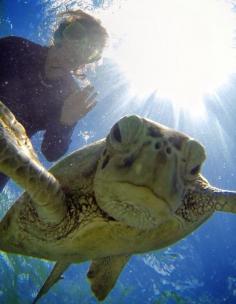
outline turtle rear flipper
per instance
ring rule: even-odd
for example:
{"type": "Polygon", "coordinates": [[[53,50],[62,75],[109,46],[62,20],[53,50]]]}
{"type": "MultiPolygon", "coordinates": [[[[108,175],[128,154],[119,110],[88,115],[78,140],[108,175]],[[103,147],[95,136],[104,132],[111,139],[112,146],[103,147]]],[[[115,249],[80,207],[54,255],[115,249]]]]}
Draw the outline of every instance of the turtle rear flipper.
{"type": "Polygon", "coordinates": [[[94,260],[90,266],[89,270],[87,275],[90,281],[92,291],[93,291],[97,299],[100,301],[104,300],[108,294],[114,286],[121,272],[128,261],[130,257],[129,255],[124,255],[120,256],[111,256],[94,260]]]}
{"type": "Polygon", "coordinates": [[[48,292],[51,287],[61,279],[63,278],[62,275],[70,265],[70,263],[59,261],[61,262],[57,262],[54,267],[49,276],[42,287],[34,300],[32,304],[35,304],[42,296],[48,292]]]}
{"type": "Polygon", "coordinates": [[[53,175],[48,172],[40,163],[36,155],[29,139],[26,134],[24,127],[19,123],[11,112],[4,104],[0,102],[0,171],[7,175],[28,192],[32,199],[40,217],[46,221],[56,223],[60,222],[65,215],[64,195],[58,182],[53,175]]]}

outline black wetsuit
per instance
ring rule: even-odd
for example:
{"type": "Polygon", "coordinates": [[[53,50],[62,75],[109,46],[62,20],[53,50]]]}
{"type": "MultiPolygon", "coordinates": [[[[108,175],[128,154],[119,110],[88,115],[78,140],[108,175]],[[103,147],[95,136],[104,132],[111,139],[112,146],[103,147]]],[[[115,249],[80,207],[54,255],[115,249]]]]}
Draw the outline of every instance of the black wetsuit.
{"type": "MultiPolygon", "coordinates": [[[[48,47],[41,46],[23,38],[11,36],[0,39],[0,100],[9,107],[20,123],[24,126],[29,137],[41,130],[46,130],[44,136],[41,149],[47,160],[54,161],[61,157],[67,150],[71,140],[71,136],[75,125],[71,126],[66,126],[60,123],[61,108],[66,98],[75,90],[76,84],[71,74],[57,80],[49,80],[45,78],[44,73],[45,62],[48,50],[48,47]]],[[[0,172],[0,192],[5,185],[8,178],[0,172]]]]}

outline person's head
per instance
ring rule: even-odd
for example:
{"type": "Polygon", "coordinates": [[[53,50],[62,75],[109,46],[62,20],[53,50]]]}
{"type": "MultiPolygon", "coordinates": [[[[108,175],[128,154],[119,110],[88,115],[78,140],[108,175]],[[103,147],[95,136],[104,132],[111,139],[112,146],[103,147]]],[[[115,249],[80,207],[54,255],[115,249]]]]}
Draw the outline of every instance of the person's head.
{"type": "Polygon", "coordinates": [[[98,19],[80,10],[75,11],[69,11],[62,14],[63,19],[58,26],[53,35],[53,44],[51,48],[50,59],[48,63],[50,67],[60,67],[66,70],[77,70],[81,66],[97,61],[101,58],[103,50],[108,40],[108,35],[106,30],[98,19]]]}

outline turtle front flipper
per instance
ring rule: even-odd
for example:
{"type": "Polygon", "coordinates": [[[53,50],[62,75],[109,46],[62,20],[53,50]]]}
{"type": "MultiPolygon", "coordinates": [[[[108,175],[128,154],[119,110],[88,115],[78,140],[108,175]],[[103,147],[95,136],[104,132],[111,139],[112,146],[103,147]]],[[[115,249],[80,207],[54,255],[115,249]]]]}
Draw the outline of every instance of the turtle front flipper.
{"type": "Polygon", "coordinates": [[[130,257],[129,255],[124,255],[120,256],[111,256],[103,258],[93,261],[90,267],[87,275],[89,279],[91,284],[91,288],[95,295],[98,300],[104,300],[108,294],[114,286],[121,272],[128,261],[130,257]]]}
{"type": "Polygon", "coordinates": [[[52,223],[59,223],[64,218],[66,211],[65,212],[64,195],[58,182],[53,175],[48,172],[40,163],[34,151],[30,141],[26,134],[24,127],[17,121],[15,117],[5,105],[0,102],[0,171],[7,175],[28,192],[31,197],[39,215],[45,221],[52,223]]]}
{"type": "Polygon", "coordinates": [[[197,191],[193,192],[196,203],[196,206],[200,206],[197,208],[195,207],[197,213],[198,209],[202,208],[202,212],[215,211],[219,211],[232,213],[236,213],[236,191],[223,190],[215,187],[213,187],[208,184],[206,187],[200,186],[197,189],[197,191]],[[199,203],[199,202],[204,202],[201,207],[199,203]]]}

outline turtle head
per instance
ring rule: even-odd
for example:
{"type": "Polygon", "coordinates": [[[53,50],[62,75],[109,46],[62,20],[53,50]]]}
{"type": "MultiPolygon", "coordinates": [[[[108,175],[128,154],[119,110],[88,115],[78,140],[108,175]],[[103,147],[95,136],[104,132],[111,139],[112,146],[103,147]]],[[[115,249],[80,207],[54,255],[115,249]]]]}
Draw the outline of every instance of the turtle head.
{"type": "Polygon", "coordinates": [[[182,203],[182,199],[187,187],[194,183],[199,178],[201,166],[205,158],[204,148],[196,141],[181,133],[149,120],[135,116],[124,117],[113,126],[106,140],[106,147],[102,156],[99,162],[94,182],[95,195],[98,203],[101,208],[117,220],[122,221],[131,226],[144,229],[150,229],[156,227],[174,213],[182,203]]]}

